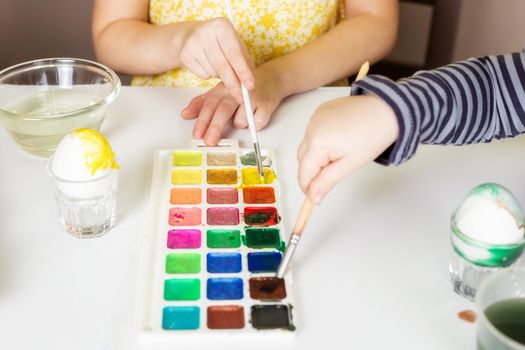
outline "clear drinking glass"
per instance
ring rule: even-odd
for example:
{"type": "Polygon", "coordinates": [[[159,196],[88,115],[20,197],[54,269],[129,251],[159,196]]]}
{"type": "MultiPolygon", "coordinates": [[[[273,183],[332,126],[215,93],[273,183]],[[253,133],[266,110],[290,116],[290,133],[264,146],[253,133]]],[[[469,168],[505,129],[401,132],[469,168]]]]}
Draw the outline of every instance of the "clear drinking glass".
{"type": "MultiPolygon", "coordinates": [[[[59,218],[66,232],[78,238],[91,238],[98,237],[106,233],[114,226],[116,214],[117,193],[118,185],[118,170],[112,170],[100,177],[86,181],[69,181],[56,176],[52,171],[50,166],[48,166],[48,172],[50,176],[55,199],[58,207],[59,214],[59,218]]],[[[48,164],[51,164],[53,158],[51,157],[48,164]]]]}
{"type": "MultiPolygon", "coordinates": [[[[511,269],[516,266],[516,262],[525,248],[525,237],[516,242],[505,244],[492,244],[479,241],[463,233],[458,226],[458,221],[461,214],[462,206],[461,204],[451,217],[451,242],[453,250],[450,260],[449,271],[454,291],[468,299],[473,301],[480,283],[488,276],[502,269],[511,269]]],[[[489,183],[480,185],[469,192],[462,203],[472,196],[483,196],[488,197],[507,209],[516,221],[516,227],[524,227],[524,215],[519,203],[509,190],[498,184],[489,183]]]]}
{"type": "MultiPolygon", "coordinates": [[[[525,350],[525,346],[507,336],[497,329],[487,316],[486,309],[495,303],[505,300],[525,300],[525,282],[525,267],[521,267],[510,270],[504,270],[487,277],[480,286],[476,299],[476,303],[478,311],[477,332],[477,350],[525,350]]],[[[503,314],[503,317],[512,317],[507,314],[503,314]]]]}

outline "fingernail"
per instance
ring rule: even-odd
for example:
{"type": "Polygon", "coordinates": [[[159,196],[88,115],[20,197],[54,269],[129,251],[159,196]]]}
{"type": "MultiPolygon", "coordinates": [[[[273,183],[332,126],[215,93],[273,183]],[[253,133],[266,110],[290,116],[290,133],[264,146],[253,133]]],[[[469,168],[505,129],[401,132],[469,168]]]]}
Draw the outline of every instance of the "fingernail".
{"type": "Polygon", "coordinates": [[[214,138],[208,137],[205,139],[205,143],[209,146],[212,147],[217,145],[218,141],[217,143],[214,138]]]}
{"type": "Polygon", "coordinates": [[[319,191],[316,191],[313,195],[313,201],[315,205],[319,205],[321,202],[323,198],[323,197],[319,191]]]}
{"type": "Polygon", "coordinates": [[[254,88],[254,84],[253,80],[247,80],[244,82],[244,86],[249,90],[253,89],[254,88]]]}

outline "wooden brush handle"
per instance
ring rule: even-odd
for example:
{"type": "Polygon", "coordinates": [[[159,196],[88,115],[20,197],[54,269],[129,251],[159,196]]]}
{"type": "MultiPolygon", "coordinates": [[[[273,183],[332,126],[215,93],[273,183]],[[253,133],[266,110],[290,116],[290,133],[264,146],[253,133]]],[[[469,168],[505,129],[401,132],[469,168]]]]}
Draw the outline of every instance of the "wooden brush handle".
{"type": "Polygon", "coordinates": [[[307,196],[305,199],[302,206],[298,216],[292,233],[296,235],[301,235],[308,220],[313,208],[313,204],[312,203],[307,196]]]}
{"type": "Polygon", "coordinates": [[[358,81],[364,78],[368,73],[370,66],[368,61],[367,61],[363,63],[360,68],[357,76],[355,80],[356,81],[358,81]]]}

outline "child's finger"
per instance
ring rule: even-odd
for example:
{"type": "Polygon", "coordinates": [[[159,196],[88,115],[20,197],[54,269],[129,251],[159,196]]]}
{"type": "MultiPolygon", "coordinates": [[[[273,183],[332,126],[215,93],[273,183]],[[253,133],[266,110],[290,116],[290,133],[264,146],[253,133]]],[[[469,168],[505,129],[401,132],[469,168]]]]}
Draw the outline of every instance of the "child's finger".
{"type": "Polygon", "coordinates": [[[254,123],[255,121],[256,130],[259,131],[265,127],[268,123],[269,122],[269,118],[268,114],[265,109],[260,107],[256,107],[254,111],[254,123]]]}
{"type": "Polygon", "coordinates": [[[208,79],[210,76],[204,69],[199,62],[196,57],[195,57],[190,60],[190,61],[186,63],[186,67],[192,72],[200,78],[203,79],[208,79]]]}
{"type": "Polygon", "coordinates": [[[223,130],[227,124],[234,114],[239,105],[236,102],[231,96],[226,96],[221,102],[218,106],[215,112],[208,128],[204,137],[205,143],[210,146],[215,146],[219,141],[223,130]]]}
{"type": "Polygon", "coordinates": [[[308,196],[316,205],[320,204],[325,195],[341,180],[352,171],[355,170],[353,164],[342,158],[338,159],[338,160],[331,162],[325,166],[314,176],[309,185],[308,190],[308,196]]]}
{"type": "Polygon", "coordinates": [[[245,52],[242,48],[243,43],[238,37],[236,32],[231,30],[221,32],[218,37],[220,46],[224,55],[235,72],[236,75],[248,90],[252,90],[255,85],[255,79],[253,70],[248,62],[250,60],[245,56],[245,52]]]}
{"type": "Polygon", "coordinates": [[[240,82],[233,69],[230,63],[224,54],[219,43],[215,37],[210,37],[204,45],[204,51],[208,61],[212,67],[214,72],[213,75],[221,79],[226,87],[230,92],[236,98],[238,102],[242,102],[242,95],[240,86],[240,82]]]}
{"type": "Polygon", "coordinates": [[[221,98],[212,94],[209,94],[203,104],[195,124],[193,131],[193,137],[199,139],[203,138],[206,132],[211,121],[213,115],[217,107],[221,101],[221,98]]]}
{"type": "Polygon", "coordinates": [[[240,105],[235,114],[233,120],[233,126],[236,128],[241,128],[239,129],[247,128],[248,124],[247,122],[245,110],[244,105],[240,105]]]}
{"type": "Polygon", "coordinates": [[[199,52],[196,56],[197,61],[205,72],[208,74],[208,78],[216,75],[214,69],[210,63],[209,59],[206,53],[204,48],[201,46],[198,48],[199,52]]]}
{"type": "Polygon", "coordinates": [[[297,157],[296,155],[298,161],[302,159],[304,154],[307,147],[305,140],[303,140],[300,144],[298,148],[297,155],[297,157]]]}
{"type": "Polygon", "coordinates": [[[205,59],[204,51],[201,45],[199,45],[194,42],[190,42],[181,55],[181,59],[185,62],[185,66],[195,74],[202,79],[206,79],[210,77],[209,72],[205,68],[202,63],[205,59]]]}
{"type": "Polygon", "coordinates": [[[193,119],[197,117],[199,113],[202,108],[203,104],[206,99],[205,96],[207,94],[203,94],[196,97],[192,99],[188,105],[182,110],[181,114],[182,118],[187,119],[193,119]]]}
{"type": "Polygon", "coordinates": [[[307,146],[303,154],[299,161],[298,178],[299,184],[304,193],[308,194],[310,183],[313,178],[320,172],[322,168],[329,163],[328,157],[317,151],[307,146]]]}

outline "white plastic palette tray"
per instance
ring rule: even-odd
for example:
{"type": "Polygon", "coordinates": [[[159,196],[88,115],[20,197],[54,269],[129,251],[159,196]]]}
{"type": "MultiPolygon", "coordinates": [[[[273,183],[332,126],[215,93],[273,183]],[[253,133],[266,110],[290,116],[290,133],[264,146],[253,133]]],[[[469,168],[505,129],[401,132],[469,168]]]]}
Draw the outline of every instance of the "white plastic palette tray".
{"type": "Polygon", "coordinates": [[[255,337],[289,338],[295,335],[295,321],[292,294],[292,281],[289,272],[281,282],[273,277],[284,250],[284,228],[281,214],[279,181],[272,151],[263,151],[266,184],[252,184],[254,174],[258,180],[256,167],[247,163],[251,149],[239,149],[237,140],[222,140],[217,147],[207,147],[198,140],[194,140],[190,149],[156,151],[151,188],[151,220],[143,248],[139,292],[139,343],[175,344],[184,339],[204,338],[249,339],[255,337]]]}

